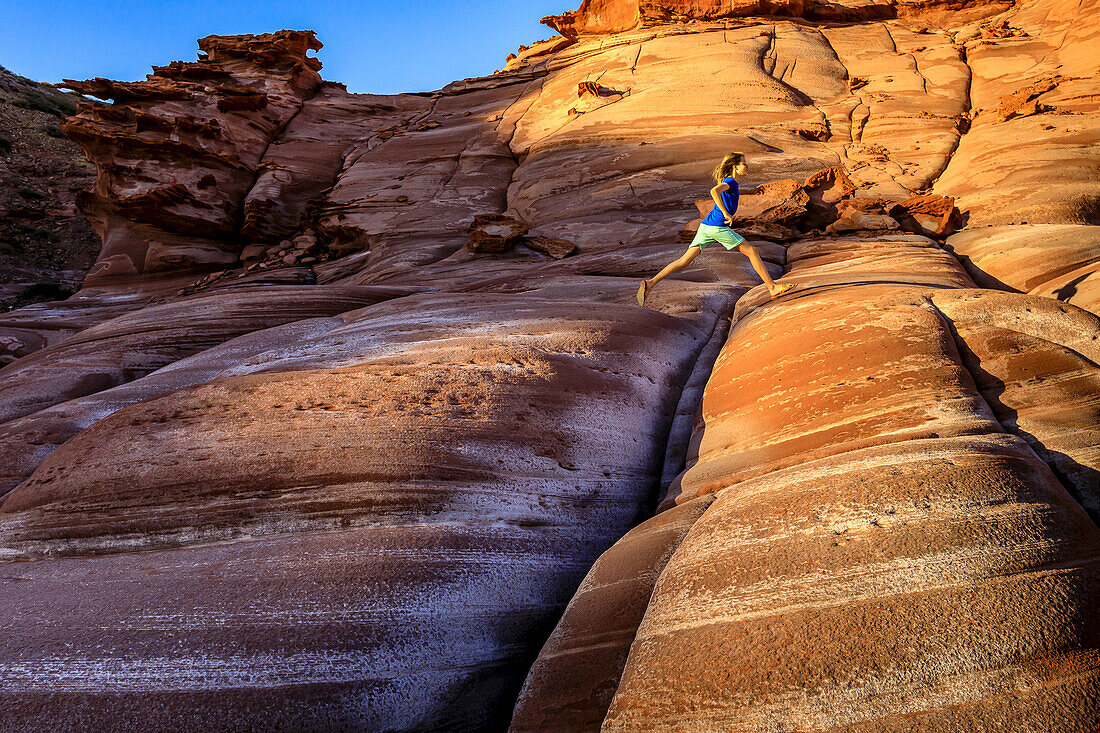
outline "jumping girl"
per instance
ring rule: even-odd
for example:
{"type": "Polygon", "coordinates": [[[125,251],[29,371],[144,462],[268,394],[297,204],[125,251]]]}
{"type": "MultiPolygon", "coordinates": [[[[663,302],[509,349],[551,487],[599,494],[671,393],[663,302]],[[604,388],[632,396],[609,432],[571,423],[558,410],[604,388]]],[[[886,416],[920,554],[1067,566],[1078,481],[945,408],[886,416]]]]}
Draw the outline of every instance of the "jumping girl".
{"type": "Polygon", "coordinates": [[[739,190],[736,178],[747,170],[743,153],[735,152],[725,156],[713,174],[716,184],[709,192],[716,205],[703,220],[694,239],[684,254],[669,264],[653,277],[640,283],[637,295],[638,304],[642,306],[655,285],[668,276],[685,268],[712,242],[719,242],[728,250],[738,249],[749,258],[750,262],[767,287],[773,300],[789,291],[794,286],[790,284],[777,285],[770,277],[756,248],[745,243],[745,239],[730,228],[738,205],[739,190]]]}

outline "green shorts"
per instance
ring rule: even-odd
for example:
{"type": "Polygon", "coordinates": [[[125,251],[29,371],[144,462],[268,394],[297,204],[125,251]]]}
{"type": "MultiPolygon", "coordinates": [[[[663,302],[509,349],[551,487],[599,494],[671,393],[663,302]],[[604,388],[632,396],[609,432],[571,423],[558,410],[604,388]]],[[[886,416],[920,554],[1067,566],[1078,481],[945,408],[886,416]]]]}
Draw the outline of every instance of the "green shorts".
{"type": "Polygon", "coordinates": [[[728,227],[722,226],[713,226],[700,223],[698,231],[690,245],[703,249],[713,242],[719,242],[728,250],[733,250],[746,240],[740,235],[728,227]]]}

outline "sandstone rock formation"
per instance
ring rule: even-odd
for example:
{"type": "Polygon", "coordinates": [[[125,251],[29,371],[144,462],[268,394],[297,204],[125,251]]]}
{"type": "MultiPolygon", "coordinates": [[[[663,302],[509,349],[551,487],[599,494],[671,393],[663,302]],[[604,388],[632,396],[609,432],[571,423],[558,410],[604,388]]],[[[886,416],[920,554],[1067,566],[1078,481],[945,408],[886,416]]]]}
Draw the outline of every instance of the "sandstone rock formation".
{"type": "Polygon", "coordinates": [[[161,67],[144,83],[83,82],[116,102],[88,107],[64,125],[98,165],[96,191],[81,200],[105,242],[99,265],[77,297],[0,316],[12,363],[0,369],[0,618],[0,729],[117,727],[360,730],[1093,730],[1100,687],[1100,528],[1100,322],[1095,303],[1095,54],[1090,53],[1094,0],[1005,3],[868,0],[773,2],[591,0],[551,23],[564,34],[520,50],[498,74],[455,82],[432,94],[354,95],[318,77],[311,32],[204,38],[205,59],[161,67]],[[715,161],[732,149],[748,154],[738,228],[795,292],[772,302],[743,256],[711,248],[637,307],[636,284],[682,252],[715,161]],[[559,259],[522,244],[497,253],[470,252],[468,228],[482,215],[528,230],[522,241],[569,255],[559,259]]]}
{"type": "MultiPolygon", "coordinates": [[[[57,555],[108,554],[96,579],[82,585],[78,608],[95,612],[101,623],[127,625],[138,607],[157,604],[158,588],[173,587],[175,611],[191,618],[185,654],[222,656],[217,679],[207,676],[202,662],[168,675],[153,667],[103,672],[162,710],[182,691],[211,685],[238,689],[241,677],[303,689],[294,710],[263,696],[252,703],[230,693],[257,727],[308,727],[317,709],[332,706],[332,723],[373,729],[425,727],[437,716],[471,729],[505,721],[529,660],[531,633],[545,634],[592,559],[636,522],[661,466],[665,435],[683,382],[727,297],[711,288],[678,288],[685,318],[608,302],[594,316],[590,301],[540,295],[441,294],[394,299],[394,308],[364,307],[262,354],[236,353],[218,379],[118,410],[63,444],[4,502],[5,547],[56,579],[74,561],[45,559],[57,555]],[[245,561],[242,550],[265,558],[274,546],[299,558],[254,574],[214,577],[192,569],[245,561]],[[260,630],[243,656],[221,648],[223,634],[205,621],[224,613],[260,630]],[[105,621],[102,609],[119,584],[130,585],[134,606],[113,606],[119,614],[105,621]],[[156,588],[140,590],[143,565],[166,562],[156,588]],[[313,611],[301,607],[301,582],[320,580],[313,611]],[[213,540],[233,540],[230,552],[189,547],[213,540]],[[664,355],[652,360],[629,347],[642,341],[664,355]],[[249,586],[265,600],[249,620],[249,586]],[[337,624],[325,609],[335,602],[348,621],[337,624]],[[181,417],[194,429],[177,430],[181,417]]],[[[34,652],[65,657],[53,670],[34,665],[18,678],[44,695],[6,701],[9,722],[37,714],[68,685],[54,673],[82,663],[59,647],[48,651],[33,640],[34,652]]],[[[128,696],[96,691],[103,677],[84,685],[88,723],[126,714],[128,696]]],[[[216,726],[221,704],[205,706],[196,700],[186,724],[216,726]]],[[[51,590],[34,582],[15,602],[49,608],[51,590]]],[[[154,626],[119,644],[154,645],[161,632],[154,626]]],[[[94,634],[75,641],[80,646],[96,643],[94,634]]],[[[113,653],[130,654],[112,640],[113,653]]]]}
{"type": "Polygon", "coordinates": [[[547,254],[556,259],[562,259],[575,251],[575,244],[568,240],[541,236],[532,236],[530,237],[524,237],[522,241],[527,247],[547,254]]]}
{"type": "Polygon", "coordinates": [[[320,86],[319,63],[305,54],[321,47],[311,32],[282,31],[264,36],[207,37],[198,41],[203,54],[198,62],[177,62],[158,68],[142,82],[124,83],[101,79],[82,81],[65,80],[68,88],[103,99],[114,99],[115,105],[88,104],[62,125],[65,132],[81,145],[100,170],[95,190],[77,201],[104,243],[100,259],[88,276],[90,281],[235,262],[240,248],[235,239],[242,225],[241,201],[256,181],[267,149],[320,86]]]}
{"type": "Polygon", "coordinates": [[[897,17],[895,3],[882,1],[833,3],[816,0],[659,0],[655,2],[644,0],[583,0],[579,9],[556,16],[547,16],[541,21],[571,40],[582,34],[616,33],[638,27],[670,22],[702,21],[759,16],[797,17],[833,21],[853,21],[897,17]]]}
{"type": "Polygon", "coordinates": [[[523,235],[527,233],[528,229],[524,223],[511,217],[491,213],[476,215],[467,229],[468,240],[467,245],[472,252],[502,252],[515,246],[523,235]]]}
{"type": "MultiPolygon", "coordinates": [[[[967,289],[964,274],[937,250],[919,246],[906,256],[869,262],[862,247],[847,247],[833,256],[828,245],[788,253],[802,294],[785,308],[746,302],[711,376],[693,443],[692,464],[672,485],[668,502],[685,503],[715,493],[718,499],[698,520],[659,578],[603,727],[608,730],[668,728],[756,729],[784,724],[805,727],[880,725],[916,714],[932,729],[962,720],[1019,725],[1021,720],[1042,721],[1055,699],[1083,699],[1097,690],[1091,667],[1097,637],[1077,620],[1094,601],[1100,534],[1066,489],[1096,509],[1096,473],[1079,483],[1057,477],[1020,436],[1055,445],[1058,429],[1007,420],[997,407],[1041,402],[1048,412],[1073,410],[1077,398],[1056,383],[1026,395],[1015,386],[1023,368],[1061,376],[1065,367],[1039,353],[1005,364],[1004,334],[1043,330],[1081,364],[1096,356],[1100,319],[1037,299],[1029,306],[1043,314],[1021,325],[1004,316],[1026,310],[1027,298],[967,289]],[[1067,667],[1028,669],[1027,659],[1060,658],[1067,667]],[[844,404],[827,425],[819,422],[820,405],[844,404]],[[1068,606],[1050,607],[1035,582],[1057,594],[1068,606]],[[953,681],[934,696],[911,692],[936,686],[932,679],[953,681]],[[842,299],[834,294],[839,277],[849,284],[842,299]],[[820,369],[824,349],[837,369],[820,369]],[[791,355],[778,361],[758,349],[791,355]]],[[[1078,707],[1060,711],[1064,729],[1088,730],[1095,710],[1078,707]]],[[[1095,367],[1077,377],[1096,380],[1095,367]]]]}
{"type": "MultiPolygon", "coordinates": [[[[1041,292],[1097,312],[1095,279],[1098,266],[1087,250],[1100,219],[1100,184],[1095,173],[1100,161],[1098,110],[1093,100],[1100,60],[1092,48],[1091,24],[1080,21],[1098,9],[1096,3],[1019,3],[1004,14],[957,28],[954,40],[964,50],[972,73],[970,92],[972,117],[969,129],[934,187],[936,192],[956,197],[971,226],[991,227],[986,232],[976,229],[961,237],[955,251],[976,264],[996,247],[1002,261],[1013,256],[1026,270],[1045,267],[1053,271],[1050,286],[1041,292]],[[1084,256],[1067,249],[1086,249],[1084,256]]],[[[1033,287],[994,264],[989,274],[1011,288],[1030,293],[1033,287]]]]}

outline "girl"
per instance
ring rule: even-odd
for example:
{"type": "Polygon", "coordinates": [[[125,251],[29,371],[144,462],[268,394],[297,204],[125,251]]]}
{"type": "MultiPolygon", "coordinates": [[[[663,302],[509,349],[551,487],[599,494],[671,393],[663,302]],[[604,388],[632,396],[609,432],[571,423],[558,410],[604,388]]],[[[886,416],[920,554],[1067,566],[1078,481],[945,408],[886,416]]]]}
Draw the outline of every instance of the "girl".
{"type": "Polygon", "coordinates": [[[774,299],[789,291],[794,286],[790,284],[777,285],[770,277],[755,247],[745,244],[745,239],[730,228],[733,222],[732,216],[738,205],[739,190],[736,178],[747,170],[743,153],[735,152],[725,156],[713,174],[717,184],[709,191],[716,205],[703,220],[695,237],[685,253],[664,268],[651,279],[641,281],[637,295],[638,305],[643,305],[653,287],[666,277],[687,267],[707,245],[715,241],[721,243],[727,250],[740,249],[749,259],[754,269],[760,276],[774,299]]]}

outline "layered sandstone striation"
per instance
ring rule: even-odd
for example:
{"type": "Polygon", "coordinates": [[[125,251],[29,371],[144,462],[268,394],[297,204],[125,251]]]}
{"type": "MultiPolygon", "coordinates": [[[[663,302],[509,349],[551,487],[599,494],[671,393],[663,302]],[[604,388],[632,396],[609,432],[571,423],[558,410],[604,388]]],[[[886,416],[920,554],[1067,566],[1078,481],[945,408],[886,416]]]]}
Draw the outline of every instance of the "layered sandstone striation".
{"type": "Polygon", "coordinates": [[[1076,305],[1095,313],[1100,313],[1100,227],[1092,225],[1042,223],[975,228],[951,236],[945,244],[966,266],[977,282],[985,287],[1012,290],[1051,298],[1076,305]]]}
{"type": "Polygon", "coordinates": [[[84,91],[116,101],[88,106],[64,125],[99,167],[96,189],[81,199],[105,246],[87,286],[72,299],[4,314],[0,334],[13,362],[0,369],[0,615],[7,620],[0,652],[0,730],[71,727],[425,730],[1093,730],[1100,687],[1100,631],[1094,618],[1100,577],[1100,317],[1096,314],[1094,190],[1093,0],[1019,2],[587,2],[550,23],[563,34],[520,50],[498,74],[455,82],[432,94],[355,95],[320,79],[310,31],[203,39],[201,60],[160,67],[143,83],[82,82],[84,91]],[[744,257],[712,247],[636,306],[637,283],[680,254],[706,210],[710,169],[731,149],[747,153],[737,227],[794,293],[772,302],[744,257]]]}
{"type": "MultiPolygon", "coordinates": [[[[63,712],[68,693],[86,697],[77,718],[90,724],[127,715],[132,697],[102,688],[135,691],[161,712],[172,699],[189,698],[187,725],[216,727],[225,707],[201,702],[209,686],[235,690],[219,698],[259,727],[310,727],[327,707],[332,724],[378,729],[424,727],[436,719],[469,729],[503,724],[530,659],[532,634],[544,635],[596,554],[636,523],[662,465],[664,441],[679,392],[725,296],[713,288],[678,288],[684,318],[608,302],[595,314],[589,301],[543,295],[429,294],[350,311],[295,335],[270,339],[268,352],[222,350],[219,378],[132,405],[105,417],[59,447],[3,503],[5,549],[36,560],[29,566],[54,578],[80,566],[49,556],[106,554],[74,605],[98,616],[121,582],[135,604],[114,607],[108,626],[132,624],[137,609],[159,606],[160,589],[172,586],[174,613],[191,619],[174,652],[197,659],[165,677],[163,668],[117,665],[74,687],[65,677],[86,653],[44,648],[34,635],[8,647],[14,655],[61,655],[58,663],[5,674],[42,693],[6,701],[6,722],[63,712]],[[253,628],[247,650],[231,651],[218,616],[253,628]],[[298,703],[288,707],[270,694],[251,695],[256,684],[294,688],[298,703]],[[268,571],[224,574],[215,568],[251,562],[261,557],[268,571]],[[161,568],[156,586],[141,587],[150,561],[161,568]],[[316,584],[309,608],[301,607],[303,584],[316,584]],[[208,674],[211,653],[220,658],[216,677],[208,674]],[[213,540],[232,541],[219,549],[202,549],[213,540]],[[650,343],[644,355],[630,344],[650,343]],[[339,605],[342,622],[327,612],[339,605]]],[[[106,655],[128,657],[161,637],[155,624],[107,641],[106,655]]],[[[52,589],[32,581],[13,601],[21,608],[50,608],[52,589]]],[[[68,643],[86,649],[106,641],[94,631],[68,643]]],[[[165,725],[179,721],[164,711],[151,719],[165,725]]]]}
{"type": "Polygon", "coordinates": [[[955,28],[954,41],[965,53],[971,70],[971,127],[933,188],[937,193],[957,197],[973,230],[953,243],[953,250],[990,277],[978,276],[983,285],[1000,284],[1016,290],[1051,296],[1099,313],[1094,225],[1100,224],[1100,184],[1095,173],[1100,161],[1100,112],[1096,104],[1095,79],[1100,69],[1092,24],[1082,21],[1098,10],[1096,2],[1079,3],[1020,3],[1001,15],[955,28]]]}
{"type": "Polygon", "coordinates": [[[752,730],[792,724],[814,730],[840,725],[886,727],[917,715],[931,730],[968,720],[980,728],[1042,725],[1051,706],[1077,700],[1056,717],[1065,730],[1090,730],[1093,712],[1082,701],[1095,694],[1096,630],[1080,620],[1095,600],[1100,534],[1081,506],[1098,516],[1096,412],[1100,319],[1053,300],[974,289],[962,267],[927,240],[907,234],[873,239],[807,240],[789,248],[789,277],[801,287],[784,307],[750,292],[739,301],[736,322],[709,379],[688,451],[688,468],[671,483],[658,517],[635,528],[597,562],[532,669],[513,719],[512,730],[651,730],[655,728],[752,730]],[[636,564],[617,557],[656,551],[660,557],[636,564]],[[1062,603],[1051,609],[1035,582],[1057,594],[1062,603]],[[947,677],[950,691],[914,697],[914,691],[935,688],[947,677]],[[1031,665],[1023,660],[1063,658],[1066,666],[1031,665]]]}
{"type": "MultiPolygon", "coordinates": [[[[1041,725],[1055,700],[1082,700],[1095,693],[1096,632],[1079,620],[1094,601],[1100,534],[1070,493],[1096,510],[1096,473],[1076,483],[1030,447],[1066,440],[1059,435],[1082,393],[1095,397],[1095,383],[1069,393],[1063,383],[1096,378],[1095,366],[1073,373],[1096,356],[1100,319],[1047,301],[966,288],[965,275],[934,249],[915,248],[911,256],[871,262],[863,247],[823,245],[792,255],[791,273],[804,287],[786,308],[746,301],[704,395],[689,467],[672,485],[666,503],[689,505],[703,496],[716,495],[660,575],[603,728],[637,730],[658,727],[749,729],[792,723],[815,730],[830,725],[881,725],[914,714],[932,728],[970,720],[978,724],[1041,725]],[[1013,359],[1004,342],[1041,332],[1066,356],[1049,360],[1040,349],[1013,359]],[[1032,409],[1030,425],[1004,413],[1039,401],[1050,413],[1032,409]],[[912,691],[936,686],[952,680],[939,695],[913,697],[912,691]],[[1027,659],[1064,659],[1064,666],[1029,665],[1027,659]],[[790,355],[780,361],[758,351],[768,349],[790,355]],[[833,294],[840,278],[850,285],[843,296],[833,294]],[[825,350],[836,369],[819,369],[825,350]],[[1064,421],[1042,422],[1058,409],[1064,421]],[[1062,600],[1051,608],[1045,588],[1062,600]],[[826,424],[816,418],[826,411],[835,418],[826,424]],[[843,412],[819,406],[845,404],[843,412]]],[[[1094,711],[1073,705],[1058,715],[1064,729],[1088,730],[1094,711]]],[[[1076,455],[1094,466],[1095,430],[1076,455]]]]}

